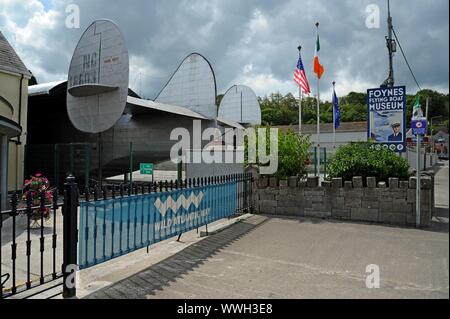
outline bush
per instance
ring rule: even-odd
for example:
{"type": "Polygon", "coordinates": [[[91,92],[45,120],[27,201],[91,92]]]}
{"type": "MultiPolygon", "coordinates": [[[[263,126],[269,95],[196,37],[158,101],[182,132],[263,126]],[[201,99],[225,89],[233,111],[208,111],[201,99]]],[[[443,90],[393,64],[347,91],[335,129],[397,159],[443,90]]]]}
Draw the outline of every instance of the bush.
{"type": "Polygon", "coordinates": [[[307,173],[306,169],[309,156],[309,149],[311,145],[309,138],[309,136],[296,134],[291,128],[286,132],[279,131],[279,159],[278,170],[275,175],[281,179],[287,178],[291,176],[303,176],[307,173]]]}
{"type": "Polygon", "coordinates": [[[329,175],[328,179],[336,177],[341,177],[345,180],[351,180],[353,176],[372,177],[376,177],[378,181],[386,181],[390,177],[395,177],[406,180],[409,176],[409,164],[407,160],[399,156],[395,153],[387,149],[376,150],[371,143],[353,143],[339,148],[335,155],[331,158],[327,170],[329,175]]]}
{"type": "MultiPolygon", "coordinates": [[[[309,159],[309,153],[308,151],[311,145],[309,140],[309,136],[303,135],[300,136],[291,129],[285,132],[278,130],[278,167],[277,172],[273,175],[281,179],[285,179],[291,176],[303,176],[307,173],[306,169],[309,159]]],[[[270,138],[268,134],[265,135],[266,144],[266,154],[270,154],[270,138]]],[[[248,166],[248,155],[249,147],[247,139],[245,142],[245,153],[246,163],[248,166]]],[[[264,127],[257,127],[256,129],[261,128],[265,128],[268,133],[270,126],[266,126],[264,127]]],[[[260,163],[259,156],[257,159],[258,166],[265,166],[260,163]]],[[[252,146],[258,149],[258,145],[252,146]]],[[[258,136],[256,141],[259,141],[258,136]]]]}

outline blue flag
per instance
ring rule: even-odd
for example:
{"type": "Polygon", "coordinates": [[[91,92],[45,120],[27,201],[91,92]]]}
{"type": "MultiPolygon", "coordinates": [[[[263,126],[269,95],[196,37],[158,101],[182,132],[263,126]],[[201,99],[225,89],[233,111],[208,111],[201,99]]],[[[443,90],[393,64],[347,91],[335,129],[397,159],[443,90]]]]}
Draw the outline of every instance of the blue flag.
{"type": "Polygon", "coordinates": [[[338,129],[340,126],[340,115],[339,100],[334,89],[333,90],[333,96],[332,101],[334,116],[334,125],[335,129],[338,129]]]}

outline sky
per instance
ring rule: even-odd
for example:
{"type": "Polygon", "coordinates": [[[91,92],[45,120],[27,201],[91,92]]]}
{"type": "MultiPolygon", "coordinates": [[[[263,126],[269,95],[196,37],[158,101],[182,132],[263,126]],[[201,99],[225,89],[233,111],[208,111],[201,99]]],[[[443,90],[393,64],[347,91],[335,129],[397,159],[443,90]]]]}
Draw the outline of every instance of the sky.
{"type": "MultiPolygon", "coordinates": [[[[181,61],[191,52],[201,53],[210,61],[216,76],[218,94],[223,93],[234,84],[248,85],[260,96],[277,93],[298,95],[298,87],[292,79],[298,57],[297,46],[302,45],[302,57],[314,96],[317,92],[317,84],[312,70],[316,33],[315,22],[320,21],[321,62],[326,70],[320,82],[321,98],[331,100],[332,81],[336,81],[336,93],[342,97],[352,91],[365,93],[368,88],[377,87],[387,78],[388,58],[385,40],[387,12],[387,0],[257,0],[115,0],[0,0],[0,29],[40,83],[67,79],[67,73],[72,54],[82,33],[97,18],[107,18],[115,21],[123,33],[130,56],[130,87],[143,97],[153,99],[166,83],[181,61]],[[74,3],[80,10],[80,28],[66,27],[67,6],[74,3]],[[374,8],[379,8],[380,28],[367,28],[366,21],[376,22],[374,8]]],[[[449,0],[390,0],[394,27],[411,66],[422,88],[430,88],[445,93],[449,92],[449,0]]],[[[396,85],[406,85],[408,94],[414,94],[418,89],[399,50],[394,59],[396,85]]]]}

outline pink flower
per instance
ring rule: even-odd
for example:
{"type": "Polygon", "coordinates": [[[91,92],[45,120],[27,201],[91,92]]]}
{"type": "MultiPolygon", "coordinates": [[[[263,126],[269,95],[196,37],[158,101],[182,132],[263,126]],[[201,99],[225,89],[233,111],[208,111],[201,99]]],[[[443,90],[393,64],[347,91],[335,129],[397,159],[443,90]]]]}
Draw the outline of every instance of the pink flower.
{"type": "Polygon", "coordinates": [[[37,177],[41,177],[42,175],[42,174],[38,172],[34,175],[37,177]]]}
{"type": "Polygon", "coordinates": [[[46,192],[46,199],[50,202],[52,202],[52,197],[53,199],[52,194],[51,192],[50,192],[46,192]]]}

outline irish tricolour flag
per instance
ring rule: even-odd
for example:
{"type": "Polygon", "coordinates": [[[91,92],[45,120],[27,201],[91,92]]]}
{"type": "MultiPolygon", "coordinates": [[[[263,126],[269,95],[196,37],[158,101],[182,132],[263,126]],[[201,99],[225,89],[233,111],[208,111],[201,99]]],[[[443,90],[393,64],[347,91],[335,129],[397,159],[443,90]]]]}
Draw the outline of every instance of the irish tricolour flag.
{"type": "Polygon", "coordinates": [[[319,80],[321,78],[324,72],[324,67],[320,63],[319,59],[320,43],[318,27],[319,25],[318,23],[316,24],[317,28],[317,38],[315,51],[314,62],[314,71],[315,72],[319,80]]]}

